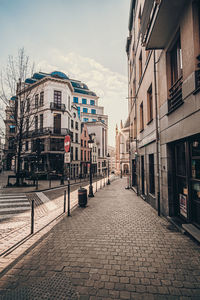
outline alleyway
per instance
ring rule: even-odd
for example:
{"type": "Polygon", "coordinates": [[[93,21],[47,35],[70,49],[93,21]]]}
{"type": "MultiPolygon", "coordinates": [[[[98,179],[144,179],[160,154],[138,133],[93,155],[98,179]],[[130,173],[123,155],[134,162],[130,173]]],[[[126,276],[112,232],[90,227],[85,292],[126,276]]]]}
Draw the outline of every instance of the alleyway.
{"type": "Polygon", "coordinates": [[[28,253],[9,271],[0,279],[1,299],[110,299],[200,299],[200,246],[188,237],[179,232],[163,218],[159,218],[153,208],[146,203],[131,190],[125,190],[126,179],[118,179],[109,186],[97,192],[94,198],[90,199],[88,205],[85,209],[78,208],[72,213],[72,217],[66,217],[52,229],[46,238],[28,253]]]}

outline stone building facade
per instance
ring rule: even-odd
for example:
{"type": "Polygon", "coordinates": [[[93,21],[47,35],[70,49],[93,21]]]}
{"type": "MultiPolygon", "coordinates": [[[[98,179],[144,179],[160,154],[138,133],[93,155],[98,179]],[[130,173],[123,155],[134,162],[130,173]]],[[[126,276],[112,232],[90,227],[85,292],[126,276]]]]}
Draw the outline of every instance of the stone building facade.
{"type": "Polygon", "coordinates": [[[136,187],[137,192],[142,195],[144,199],[157,209],[159,214],[177,217],[184,223],[191,223],[200,227],[200,99],[200,72],[199,68],[200,54],[200,6],[199,1],[169,1],[140,0],[131,2],[129,20],[129,35],[127,39],[126,49],[128,58],[129,74],[129,107],[131,147],[130,156],[132,180],[132,186],[136,187]]]}

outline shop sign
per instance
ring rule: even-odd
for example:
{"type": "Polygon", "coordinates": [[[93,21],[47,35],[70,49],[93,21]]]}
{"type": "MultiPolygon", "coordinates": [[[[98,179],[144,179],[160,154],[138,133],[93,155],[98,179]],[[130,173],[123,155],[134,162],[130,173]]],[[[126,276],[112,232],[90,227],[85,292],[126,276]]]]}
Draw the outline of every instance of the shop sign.
{"type": "Polygon", "coordinates": [[[70,163],[70,152],[66,152],[68,153],[65,153],[64,159],[64,163],[70,163]]]}
{"type": "Polygon", "coordinates": [[[179,194],[179,200],[180,210],[180,214],[186,218],[187,218],[187,196],[183,195],[184,194],[179,194]]]}

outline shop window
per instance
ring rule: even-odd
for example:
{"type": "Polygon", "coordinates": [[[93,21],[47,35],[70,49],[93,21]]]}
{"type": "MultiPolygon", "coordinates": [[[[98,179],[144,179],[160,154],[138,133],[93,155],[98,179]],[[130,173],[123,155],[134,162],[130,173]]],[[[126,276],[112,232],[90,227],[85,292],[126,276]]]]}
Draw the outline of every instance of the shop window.
{"type": "Polygon", "coordinates": [[[154,154],[150,154],[149,157],[149,189],[150,193],[154,195],[155,193],[155,182],[154,167],[154,154]]]}

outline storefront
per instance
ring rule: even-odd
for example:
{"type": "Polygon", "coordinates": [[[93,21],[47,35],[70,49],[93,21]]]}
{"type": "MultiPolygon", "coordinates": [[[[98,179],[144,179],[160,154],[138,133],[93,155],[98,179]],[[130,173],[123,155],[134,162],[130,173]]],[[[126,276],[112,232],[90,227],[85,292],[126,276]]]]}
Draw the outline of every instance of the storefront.
{"type": "Polygon", "coordinates": [[[174,204],[175,206],[175,214],[187,222],[192,223],[200,228],[200,134],[193,136],[188,138],[177,142],[173,144],[174,148],[175,168],[175,174],[174,172],[175,180],[174,188],[175,200],[174,204]]]}

